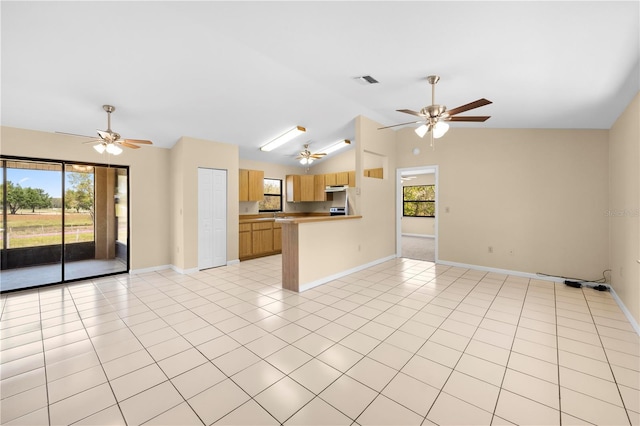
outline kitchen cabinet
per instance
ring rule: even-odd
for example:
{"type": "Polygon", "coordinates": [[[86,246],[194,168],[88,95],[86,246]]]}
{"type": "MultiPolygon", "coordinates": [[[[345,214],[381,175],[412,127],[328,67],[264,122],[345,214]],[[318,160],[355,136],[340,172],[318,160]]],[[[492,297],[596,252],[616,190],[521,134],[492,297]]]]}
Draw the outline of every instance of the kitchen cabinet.
{"type": "Polygon", "coordinates": [[[356,185],[356,177],[355,170],[348,172],[348,186],[351,187],[355,187],[356,185]]]}
{"type": "Polygon", "coordinates": [[[271,220],[258,219],[254,221],[245,221],[239,224],[239,259],[244,260],[281,253],[282,247],[282,233],[281,224],[271,220]]]}
{"type": "Polygon", "coordinates": [[[314,175],[287,175],[286,178],[287,195],[286,200],[288,202],[304,202],[315,201],[315,186],[314,175]]]}
{"type": "Polygon", "coordinates": [[[273,222],[260,222],[258,223],[252,223],[252,255],[258,255],[273,252],[273,222]]]}
{"type": "Polygon", "coordinates": [[[281,252],[282,248],[282,227],[280,223],[275,223],[274,221],[273,228],[273,251],[280,252],[281,252]]]}
{"type": "Polygon", "coordinates": [[[264,196],[264,171],[255,170],[239,169],[239,201],[262,201],[264,196]]]}
{"type": "Polygon", "coordinates": [[[322,202],[327,200],[327,195],[325,191],[326,187],[325,180],[325,175],[314,175],[314,201],[322,202]]]}
{"type": "Polygon", "coordinates": [[[337,172],[336,175],[336,185],[349,185],[349,173],[350,172],[347,171],[343,172],[337,172]]]}
{"type": "Polygon", "coordinates": [[[332,186],[337,185],[336,182],[336,173],[327,173],[329,174],[324,174],[325,184],[325,186],[332,186]]]}
{"type": "Polygon", "coordinates": [[[239,258],[244,258],[248,257],[252,255],[252,231],[250,222],[245,224],[239,224],[239,258]]]}

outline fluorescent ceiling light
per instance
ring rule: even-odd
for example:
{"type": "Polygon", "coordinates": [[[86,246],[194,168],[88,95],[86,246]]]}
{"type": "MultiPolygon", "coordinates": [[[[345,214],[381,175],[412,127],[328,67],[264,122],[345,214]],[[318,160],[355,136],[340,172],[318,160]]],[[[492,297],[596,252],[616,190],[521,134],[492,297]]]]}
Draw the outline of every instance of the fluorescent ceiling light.
{"type": "Polygon", "coordinates": [[[351,143],[351,141],[345,139],[320,151],[324,153],[329,154],[338,150],[345,147],[349,146],[351,143]]]}
{"type": "Polygon", "coordinates": [[[429,128],[427,124],[422,124],[422,125],[415,129],[415,133],[420,137],[422,138],[428,132],[429,128]]]}
{"type": "Polygon", "coordinates": [[[439,138],[443,136],[448,131],[449,127],[449,125],[445,122],[440,121],[438,122],[437,122],[433,129],[433,137],[435,138],[439,138]]]}
{"type": "Polygon", "coordinates": [[[260,148],[260,150],[267,152],[272,150],[288,142],[297,136],[307,131],[305,128],[300,126],[296,126],[296,127],[286,132],[260,148]]]}

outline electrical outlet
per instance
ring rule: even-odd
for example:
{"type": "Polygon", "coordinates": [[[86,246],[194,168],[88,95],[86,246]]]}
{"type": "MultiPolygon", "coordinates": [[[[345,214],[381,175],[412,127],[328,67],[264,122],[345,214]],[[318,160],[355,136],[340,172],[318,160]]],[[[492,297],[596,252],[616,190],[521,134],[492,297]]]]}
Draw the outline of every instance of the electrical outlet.
{"type": "Polygon", "coordinates": [[[493,253],[493,248],[494,247],[490,246],[488,248],[488,253],[493,253]]]}

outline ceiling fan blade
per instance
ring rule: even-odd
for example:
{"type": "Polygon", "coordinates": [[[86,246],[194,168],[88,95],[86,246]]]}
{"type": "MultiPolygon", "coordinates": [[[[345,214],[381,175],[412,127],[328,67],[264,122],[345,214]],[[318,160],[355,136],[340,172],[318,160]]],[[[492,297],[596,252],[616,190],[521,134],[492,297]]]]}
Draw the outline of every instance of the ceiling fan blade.
{"type": "Polygon", "coordinates": [[[378,128],[378,130],[390,128],[404,125],[421,123],[424,121],[413,121],[411,122],[402,123],[398,124],[389,126],[378,128]]]}
{"type": "Polygon", "coordinates": [[[459,116],[457,117],[453,116],[455,117],[450,117],[445,119],[445,121],[460,122],[483,122],[490,118],[490,116],[459,116]]]}
{"type": "Polygon", "coordinates": [[[139,149],[140,147],[140,146],[129,143],[127,141],[124,141],[117,143],[122,146],[135,149],[139,149]]]}
{"type": "Polygon", "coordinates": [[[82,143],[83,144],[91,144],[100,143],[104,142],[100,139],[92,139],[94,140],[90,140],[82,143]]]}
{"type": "Polygon", "coordinates": [[[327,154],[321,153],[317,154],[312,154],[311,153],[310,158],[319,159],[325,156],[327,154]]]}
{"type": "Polygon", "coordinates": [[[487,105],[493,103],[485,98],[480,99],[472,102],[447,111],[446,111],[450,116],[473,109],[487,105]]]}
{"type": "Polygon", "coordinates": [[[127,139],[126,139],[124,141],[128,143],[138,144],[151,145],[152,145],[152,142],[148,140],[127,139]]]}
{"type": "Polygon", "coordinates": [[[396,111],[405,113],[413,115],[420,117],[424,117],[426,116],[420,113],[412,110],[404,109],[399,109],[401,110],[396,110],[396,111]]]}
{"type": "Polygon", "coordinates": [[[74,136],[88,138],[95,138],[95,136],[90,136],[77,134],[64,132],[59,132],[57,131],[54,133],[67,135],[74,136]]]}

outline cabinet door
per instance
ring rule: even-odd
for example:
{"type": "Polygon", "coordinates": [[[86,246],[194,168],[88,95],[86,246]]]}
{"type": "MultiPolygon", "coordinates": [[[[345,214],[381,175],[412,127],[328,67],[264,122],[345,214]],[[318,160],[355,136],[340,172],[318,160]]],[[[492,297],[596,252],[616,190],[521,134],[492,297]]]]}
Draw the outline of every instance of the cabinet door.
{"type": "Polygon", "coordinates": [[[299,201],[307,202],[310,201],[314,201],[315,197],[314,184],[314,175],[300,175],[300,197],[299,201]]]}
{"type": "Polygon", "coordinates": [[[347,184],[351,187],[355,187],[356,185],[356,179],[355,170],[353,171],[349,171],[348,173],[348,177],[349,183],[347,184]]]}
{"type": "Polygon", "coordinates": [[[241,169],[239,171],[239,201],[249,201],[249,170],[241,169]]]}
{"type": "Polygon", "coordinates": [[[239,226],[239,257],[242,258],[252,255],[252,227],[251,223],[240,223],[239,226]]]}
{"type": "Polygon", "coordinates": [[[242,258],[252,255],[253,252],[252,247],[252,232],[239,232],[239,257],[242,258]]]}
{"type": "Polygon", "coordinates": [[[326,201],[325,183],[325,179],[324,175],[314,175],[314,201],[326,201]]]}
{"type": "Polygon", "coordinates": [[[273,222],[268,222],[266,223],[256,223],[252,224],[252,254],[259,254],[268,253],[273,251],[273,222]]]}
{"type": "Polygon", "coordinates": [[[301,196],[300,191],[300,175],[286,175],[286,202],[296,202],[300,201],[301,196]]]}
{"type": "Polygon", "coordinates": [[[273,230],[273,250],[276,251],[281,251],[282,249],[282,230],[280,224],[275,224],[273,230]]]}
{"type": "Polygon", "coordinates": [[[249,170],[248,177],[248,201],[262,201],[264,197],[264,171],[253,170],[249,170]]]}
{"type": "Polygon", "coordinates": [[[349,183],[349,172],[340,172],[336,173],[336,185],[348,185],[349,183]]]}
{"type": "Polygon", "coordinates": [[[336,173],[329,173],[324,175],[325,179],[325,185],[328,186],[336,185],[336,173]]]}

